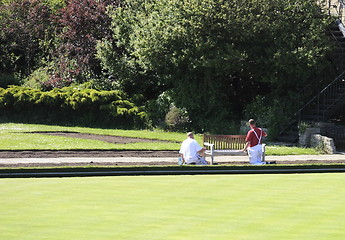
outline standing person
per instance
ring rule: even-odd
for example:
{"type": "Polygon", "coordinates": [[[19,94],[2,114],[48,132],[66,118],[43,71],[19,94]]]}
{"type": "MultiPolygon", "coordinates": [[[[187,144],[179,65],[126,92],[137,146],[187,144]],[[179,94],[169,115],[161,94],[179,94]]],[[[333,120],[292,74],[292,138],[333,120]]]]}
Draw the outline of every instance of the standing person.
{"type": "Polygon", "coordinates": [[[254,119],[250,119],[248,122],[251,129],[251,130],[248,131],[246,138],[246,144],[243,150],[244,151],[248,150],[249,160],[250,164],[259,165],[276,163],[274,162],[266,162],[262,161],[263,150],[262,149],[262,138],[267,136],[267,134],[260,128],[256,127],[256,124],[254,119]]]}
{"type": "Polygon", "coordinates": [[[207,163],[205,159],[205,148],[202,148],[197,142],[194,138],[194,134],[192,132],[188,132],[187,135],[187,139],[185,139],[182,143],[179,153],[181,154],[182,161],[187,164],[206,165],[207,165],[207,163]]]}

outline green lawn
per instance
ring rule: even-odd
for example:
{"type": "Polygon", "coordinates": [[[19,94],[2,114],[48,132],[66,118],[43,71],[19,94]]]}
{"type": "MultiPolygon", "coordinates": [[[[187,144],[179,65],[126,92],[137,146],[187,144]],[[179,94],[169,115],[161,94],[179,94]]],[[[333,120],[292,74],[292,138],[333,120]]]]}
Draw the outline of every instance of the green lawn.
{"type": "MultiPolygon", "coordinates": [[[[0,150],[29,150],[36,149],[47,150],[84,149],[116,149],[121,150],[125,149],[134,150],[174,150],[179,149],[181,143],[186,137],[185,133],[166,132],[160,131],[138,130],[99,129],[97,128],[69,127],[44,125],[28,124],[18,124],[8,123],[6,124],[0,124],[0,150]],[[162,140],[168,140],[173,142],[151,142],[143,143],[117,144],[106,143],[102,141],[82,139],[70,138],[59,136],[50,136],[38,134],[31,134],[27,132],[34,132],[35,131],[66,131],[105,135],[144,138],[162,140]]],[[[201,135],[196,135],[196,139],[201,142],[201,135]]]]}
{"type": "Polygon", "coordinates": [[[312,155],[321,154],[315,148],[311,148],[295,147],[281,146],[271,145],[268,144],[267,148],[266,146],[266,155],[312,155]]]}
{"type": "MultiPolygon", "coordinates": [[[[21,124],[7,123],[5,124],[0,124],[0,150],[57,150],[82,149],[135,150],[179,150],[182,141],[187,137],[185,133],[143,130],[130,130],[108,129],[89,128],[77,127],[69,127],[33,124],[21,124]],[[162,140],[168,140],[172,142],[144,142],[124,144],[114,144],[96,140],[78,139],[59,136],[51,136],[40,134],[32,134],[27,132],[33,132],[35,131],[66,131],[105,135],[109,135],[131,137],[144,138],[162,140]]],[[[315,149],[309,148],[305,148],[278,146],[272,146],[268,145],[266,155],[278,155],[319,154],[315,149]]],[[[202,146],[202,135],[199,134],[195,134],[195,138],[202,146]]]]}
{"type": "Polygon", "coordinates": [[[61,240],[72,239],[95,240],[115,239],[138,240],[182,240],[186,239],[229,240],[324,240],[341,240],[345,238],[345,203],[345,174],[302,174],[276,175],[225,175],[199,176],[103,177],[81,178],[17,179],[0,179],[0,239],[23,240],[61,240]]]}

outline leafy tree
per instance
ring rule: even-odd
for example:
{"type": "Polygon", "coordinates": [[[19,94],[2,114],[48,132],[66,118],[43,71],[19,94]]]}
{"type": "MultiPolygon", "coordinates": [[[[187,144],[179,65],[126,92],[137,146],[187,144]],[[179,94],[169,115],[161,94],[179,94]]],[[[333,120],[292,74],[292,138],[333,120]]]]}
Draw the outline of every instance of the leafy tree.
{"type": "Polygon", "coordinates": [[[126,86],[143,86],[147,88],[161,86],[160,91],[171,87],[171,95],[177,106],[186,109],[195,129],[201,131],[228,132],[231,127],[231,121],[240,119],[244,107],[258,95],[288,96],[303,86],[320,70],[329,47],[324,30],[329,21],[314,0],[241,0],[237,1],[223,0],[184,0],[126,0],[121,8],[111,10],[114,37],[117,41],[116,48],[106,41],[98,45],[98,55],[106,69],[117,78],[118,83],[125,91],[142,92],[138,89],[131,89],[126,86]]]}
{"type": "Polygon", "coordinates": [[[101,73],[100,62],[95,57],[96,49],[95,49],[97,41],[104,39],[110,39],[111,35],[110,25],[111,21],[110,17],[106,13],[107,6],[116,6],[119,1],[107,0],[69,0],[65,7],[61,9],[56,19],[59,25],[59,42],[57,48],[56,57],[59,70],[55,74],[55,79],[51,80],[58,82],[62,80],[72,82],[77,80],[82,81],[91,80],[87,77],[99,76],[101,73]]]}
{"type": "Polygon", "coordinates": [[[100,78],[101,72],[100,62],[94,56],[96,52],[95,48],[97,40],[106,39],[110,39],[111,34],[110,25],[111,21],[106,12],[107,6],[116,6],[119,1],[107,0],[25,0],[23,1],[15,0],[0,3],[0,44],[0,73],[10,75],[14,73],[30,83],[29,85],[41,85],[46,89],[50,89],[70,85],[71,83],[88,81],[94,78],[100,78]],[[37,72],[45,77],[46,81],[41,80],[37,80],[37,72]]]}
{"type": "MultiPolygon", "coordinates": [[[[11,1],[0,5],[0,65],[0,73],[5,74],[18,73],[22,75],[26,75],[32,72],[39,63],[41,58],[44,54],[42,47],[43,43],[49,39],[53,33],[53,27],[51,23],[51,9],[38,0],[25,0],[23,1],[11,1]]],[[[47,46],[47,52],[50,47],[47,46]]]]}

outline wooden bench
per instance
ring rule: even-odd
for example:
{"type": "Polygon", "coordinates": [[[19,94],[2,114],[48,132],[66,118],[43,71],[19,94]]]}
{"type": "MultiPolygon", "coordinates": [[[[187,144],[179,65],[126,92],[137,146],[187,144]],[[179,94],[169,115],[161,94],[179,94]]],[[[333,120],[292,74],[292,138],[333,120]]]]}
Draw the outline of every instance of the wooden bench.
{"type": "MultiPolygon", "coordinates": [[[[215,163],[214,162],[214,156],[225,156],[227,155],[232,156],[243,156],[247,155],[247,153],[242,151],[245,146],[246,143],[245,138],[246,140],[246,135],[203,135],[203,144],[206,149],[205,154],[205,156],[210,156],[211,158],[211,164],[215,163]]],[[[263,145],[263,160],[264,162],[265,154],[265,145],[263,145]]]]}

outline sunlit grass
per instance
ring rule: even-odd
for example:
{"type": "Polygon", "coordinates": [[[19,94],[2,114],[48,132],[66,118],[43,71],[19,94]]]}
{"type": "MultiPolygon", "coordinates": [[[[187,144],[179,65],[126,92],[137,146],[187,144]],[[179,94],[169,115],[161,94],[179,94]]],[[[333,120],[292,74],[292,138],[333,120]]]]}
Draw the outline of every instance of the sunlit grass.
{"type": "MultiPolygon", "coordinates": [[[[29,124],[18,124],[8,123],[6,124],[0,124],[0,134],[5,133],[22,132],[45,131],[67,131],[85,133],[104,135],[111,135],[128,137],[132,137],[152,139],[165,140],[172,141],[176,141],[180,142],[186,138],[186,133],[171,132],[167,132],[158,130],[133,130],[111,129],[90,128],[84,127],[70,127],[49,125],[29,124]]],[[[201,135],[195,134],[196,140],[201,141],[202,137],[201,135]]]]}
{"type": "Polygon", "coordinates": [[[266,148],[266,154],[269,155],[314,155],[321,154],[315,148],[311,148],[295,147],[281,146],[271,145],[273,146],[268,145],[266,148]]]}
{"type": "MultiPolygon", "coordinates": [[[[15,124],[9,123],[7,124],[0,124],[0,150],[33,150],[37,149],[46,150],[57,150],[86,149],[131,150],[175,150],[179,149],[181,143],[186,137],[185,133],[142,130],[128,130],[106,129],[75,127],[56,126],[29,124],[15,124]],[[162,140],[170,141],[172,142],[161,142],[157,141],[149,142],[140,142],[124,144],[114,144],[96,140],[73,138],[40,134],[33,134],[29,132],[44,131],[48,132],[59,131],[64,131],[85,133],[103,135],[108,135],[128,137],[162,140]]],[[[197,140],[201,143],[201,135],[196,135],[197,140]]]]}
{"type": "Polygon", "coordinates": [[[0,239],[23,240],[63,240],[68,239],[101,240],[123,239],[130,240],[162,240],[199,239],[218,240],[223,239],[246,240],[339,240],[345,238],[345,209],[344,200],[345,174],[303,174],[277,175],[268,175],[157,176],[72,178],[26,179],[0,179],[0,239]]]}
{"type": "MultiPolygon", "coordinates": [[[[106,129],[79,127],[70,127],[49,125],[29,124],[21,124],[8,123],[4,124],[0,124],[0,150],[60,150],[87,149],[128,150],[179,150],[181,143],[186,137],[186,133],[172,132],[166,132],[158,130],[132,130],[110,129],[106,129]],[[149,142],[140,142],[124,144],[114,144],[96,140],[81,139],[40,134],[33,134],[29,132],[44,131],[49,132],[62,131],[76,132],[103,135],[108,135],[139,138],[162,140],[171,141],[169,142],[161,142],[157,141],[149,142]]],[[[304,155],[319,154],[315,149],[309,148],[290,147],[282,146],[271,146],[268,144],[267,149],[267,155],[296,155],[302,154],[304,155]]],[[[195,134],[195,138],[202,146],[202,135],[198,134],[195,134]]]]}

